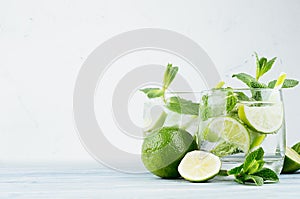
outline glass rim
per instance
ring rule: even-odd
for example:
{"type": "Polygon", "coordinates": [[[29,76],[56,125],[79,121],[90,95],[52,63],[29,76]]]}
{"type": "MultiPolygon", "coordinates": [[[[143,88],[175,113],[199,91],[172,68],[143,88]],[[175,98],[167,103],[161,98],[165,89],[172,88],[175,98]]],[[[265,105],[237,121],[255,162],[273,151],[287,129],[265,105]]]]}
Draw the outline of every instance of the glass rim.
{"type": "Polygon", "coordinates": [[[220,88],[216,89],[214,88],[212,89],[208,89],[200,91],[167,91],[166,94],[190,94],[195,93],[197,94],[210,93],[218,91],[269,91],[269,92],[273,91],[277,91],[282,92],[282,89],[268,88],[220,88]]]}

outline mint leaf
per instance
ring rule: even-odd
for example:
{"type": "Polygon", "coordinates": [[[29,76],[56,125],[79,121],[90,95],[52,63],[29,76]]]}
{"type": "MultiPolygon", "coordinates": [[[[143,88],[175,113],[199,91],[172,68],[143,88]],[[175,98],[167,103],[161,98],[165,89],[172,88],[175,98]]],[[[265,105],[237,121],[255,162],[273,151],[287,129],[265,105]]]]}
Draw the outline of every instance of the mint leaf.
{"type": "Polygon", "coordinates": [[[263,67],[263,69],[261,71],[261,76],[270,70],[275,62],[277,58],[278,57],[275,57],[273,58],[266,63],[265,64],[263,67]]]}
{"type": "Polygon", "coordinates": [[[233,79],[235,77],[242,81],[243,82],[249,87],[250,87],[250,83],[254,81],[256,81],[255,78],[250,75],[249,75],[245,73],[237,73],[239,74],[234,74],[232,75],[233,79]]]}
{"type": "Polygon", "coordinates": [[[262,177],[254,175],[246,174],[239,174],[241,175],[236,175],[235,181],[241,184],[246,184],[247,182],[254,183],[256,184],[254,185],[260,186],[264,184],[264,179],[262,177]]]}
{"type": "Polygon", "coordinates": [[[224,108],[223,104],[219,106],[215,104],[211,105],[209,103],[209,96],[207,95],[203,95],[202,98],[201,102],[200,100],[199,111],[200,111],[199,115],[202,120],[205,121],[209,118],[214,117],[221,116],[219,115],[224,114],[224,108]]]}
{"type": "Polygon", "coordinates": [[[240,177],[236,177],[235,180],[236,182],[240,184],[244,184],[244,179],[240,177]]]}
{"type": "MultiPolygon", "coordinates": [[[[223,104],[218,106],[219,105],[214,104],[213,106],[209,106],[209,96],[207,95],[203,95],[202,98],[202,100],[200,104],[200,116],[203,121],[205,121],[209,118],[211,117],[215,117],[221,114],[223,114],[224,108],[223,104]]],[[[232,90],[231,88],[226,88],[221,90],[228,91],[226,97],[226,112],[229,113],[233,110],[233,109],[237,103],[238,100],[236,95],[232,90]]],[[[217,90],[219,89],[214,89],[217,90]]]]}
{"type": "Polygon", "coordinates": [[[163,84],[164,84],[163,86],[163,90],[166,90],[174,79],[178,71],[178,67],[173,67],[172,64],[168,64],[167,67],[167,68],[164,75],[163,84]]]}
{"type": "Polygon", "coordinates": [[[238,101],[237,97],[233,91],[229,91],[227,95],[226,105],[226,109],[227,113],[228,113],[234,108],[237,103],[237,99],[238,101]]]}
{"type": "Polygon", "coordinates": [[[254,160],[250,166],[249,166],[247,171],[244,172],[247,172],[248,174],[252,174],[257,172],[262,169],[265,162],[262,160],[254,160]]]}
{"type": "Polygon", "coordinates": [[[140,89],[140,91],[144,92],[147,96],[149,98],[155,98],[160,97],[164,95],[164,91],[158,88],[146,88],[144,89],[140,89]]]}
{"type": "Polygon", "coordinates": [[[262,63],[266,60],[264,59],[259,59],[258,55],[259,54],[255,53],[256,61],[256,80],[260,79],[259,78],[260,71],[262,67],[262,65],[265,63],[262,63]]]}
{"type": "Polygon", "coordinates": [[[202,98],[202,104],[201,102],[199,109],[200,107],[200,116],[203,121],[205,121],[210,117],[211,113],[211,109],[208,104],[208,95],[203,95],[202,98]]]}
{"type": "MultiPolygon", "coordinates": [[[[299,81],[292,79],[285,79],[284,84],[283,82],[282,88],[291,88],[297,86],[299,83],[299,81]]],[[[274,81],[270,81],[268,84],[269,89],[270,88],[274,88],[275,85],[277,80],[272,80],[274,81]]]]}
{"type": "Polygon", "coordinates": [[[264,84],[256,81],[252,81],[251,83],[250,81],[250,86],[248,87],[253,88],[267,88],[267,85],[264,84]]]}
{"type": "Polygon", "coordinates": [[[251,90],[252,96],[253,99],[257,101],[262,101],[263,99],[262,98],[261,91],[257,90],[259,91],[255,90],[251,90]]]}
{"type": "Polygon", "coordinates": [[[236,175],[240,173],[241,173],[241,172],[243,168],[244,164],[241,164],[241,165],[232,169],[227,172],[229,176],[230,175],[236,175]]]}
{"type": "Polygon", "coordinates": [[[261,147],[247,155],[245,160],[243,169],[246,173],[251,167],[251,166],[255,166],[255,164],[258,160],[262,160],[263,158],[264,152],[262,148],[261,147]]]}
{"type": "Polygon", "coordinates": [[[253,88],[267,88],[267,85],[264,84],[257,81],[255,78],[248,74],[244,73],[240,73],[232,75],[233,79],[235,77],[240,80],[248,86],[248,87],[253,88]]]}
{"type": "Polygon", "coordinates": [[[258,176],[252,175],[245,175],[244,177],[243,175],[243,180],[244,184],[246,182],[252,182],[256,184],[254,185],[261,186],[265,183],[264,182],[263,178],[258,176]]]}
{"type": "Polygon", "coordinates": [[[256,59],[256,80],[257,80],[267,72],[271,69],[276,60],[276,57],[275,57],[268,61],[267,58],[264,57],[260,58],[258,57],[257,53],[255,53],[256,59]]]}
{"type": "Polygon", "coordinates": [[[259,171],[253,174],[253,175],[258,176],[262,178],[263,178],[264,181],[268,181],[277,182],[279,181],[279,179],[276,173],[272,170],[268,168],[264,168],[259,171]]]}
{"type": "Polygon", "coordinates": [[[251,100],[247,95],[242,92],[235,92],[236,95],[238,100],[241,101],[250,101],[251,100]]]}
{"type": "Polygon", "coordinates": [[[172,111],[181,114],[195,115],[198,116],[199,112],[199,103],[195,103],[189,100],[184,99],[179,97],[171,97],[168,101],[166,105],[167,108],[172,111]]]}

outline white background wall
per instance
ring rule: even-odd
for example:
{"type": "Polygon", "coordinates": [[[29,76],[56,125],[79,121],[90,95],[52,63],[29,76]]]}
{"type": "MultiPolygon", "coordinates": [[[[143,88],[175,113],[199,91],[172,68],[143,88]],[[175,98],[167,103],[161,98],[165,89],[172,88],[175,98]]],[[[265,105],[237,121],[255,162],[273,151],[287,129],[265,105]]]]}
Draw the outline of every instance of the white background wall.
{"type": "MultiPolygon", "coordinates": [[[[72,93],[77,74],[82,64],[89,54],[100,44],[115,35],[129,30],[147,27],[170,29],[186,35],[198,43],[205,49],[216,65],[222,76],[226,79],[232,72],[240,70],[251,71],[253,61],[252,55],[254,50],[268,57],[275,56],[279,57],[278,67],[266,78],[275,77],[279,72],[284,71],[291,77],[300,79],[299,53],[300,49],[300,1],[294,0],[226,0],[192,0],[188,1],[178,0],[81,0],[54,0],[50,1],[34,0],[21,1],[11,0],[0,0],[0,161],[51,161],[92,160],[82,146],[74,128],[72,113],[72,93]]],[[[288,142],[289,146],[300,140],[299,120],[300,122],[299,106],[300,96],[300,87],[293,90],[285,91],[285,96],[288,142]]]]}

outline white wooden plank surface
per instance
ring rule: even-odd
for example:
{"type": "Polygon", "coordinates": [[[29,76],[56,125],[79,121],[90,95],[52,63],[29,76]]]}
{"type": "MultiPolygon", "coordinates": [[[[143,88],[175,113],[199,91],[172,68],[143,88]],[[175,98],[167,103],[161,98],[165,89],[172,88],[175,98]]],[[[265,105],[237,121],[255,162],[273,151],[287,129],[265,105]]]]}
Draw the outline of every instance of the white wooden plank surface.
{"type": "Polygon", "coordinates": [[[300,192],[300,174],[284,175],[280,175],[280,183],[274,184],[268,184],[261,187],[239,185],[230,180],[213,180],[208,183],[192,183],[182,180],[162,180],[148,173],[144,174],[128,174],[119,172],[95,165],[71,166],[44,166],[40,167],[34,166],[11,166],[2,166],[0,169],[0,198],[29,198],[33,199],[38,198],[106,198],[149,198],[153,199],[160,198],[213,198],[250,198],[254,199],[261,198],[299,198],[300,192]]]}

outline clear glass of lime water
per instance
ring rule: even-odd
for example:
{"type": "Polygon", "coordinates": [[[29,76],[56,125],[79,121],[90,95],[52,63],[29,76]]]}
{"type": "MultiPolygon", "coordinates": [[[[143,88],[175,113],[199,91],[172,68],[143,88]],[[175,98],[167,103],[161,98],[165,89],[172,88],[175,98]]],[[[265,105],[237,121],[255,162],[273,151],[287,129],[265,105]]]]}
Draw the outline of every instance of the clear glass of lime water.
{"type": "Polygon", "coordinates": [[[225,88],[223,89],[215,89],[204,91],[200,93],[199,113],[199,126],[197,135],[198,143],[200,150],[208,151],[220,157],[222,161],[222,169],[228,170],[243,163],[246,155],[259,147],[263,147],[265,166],[273,170],[278,174],[281,172],[284,158],[286,141],[284,110],[281,90],[263,88],[251,89],[237,89],[225,88]]]}

